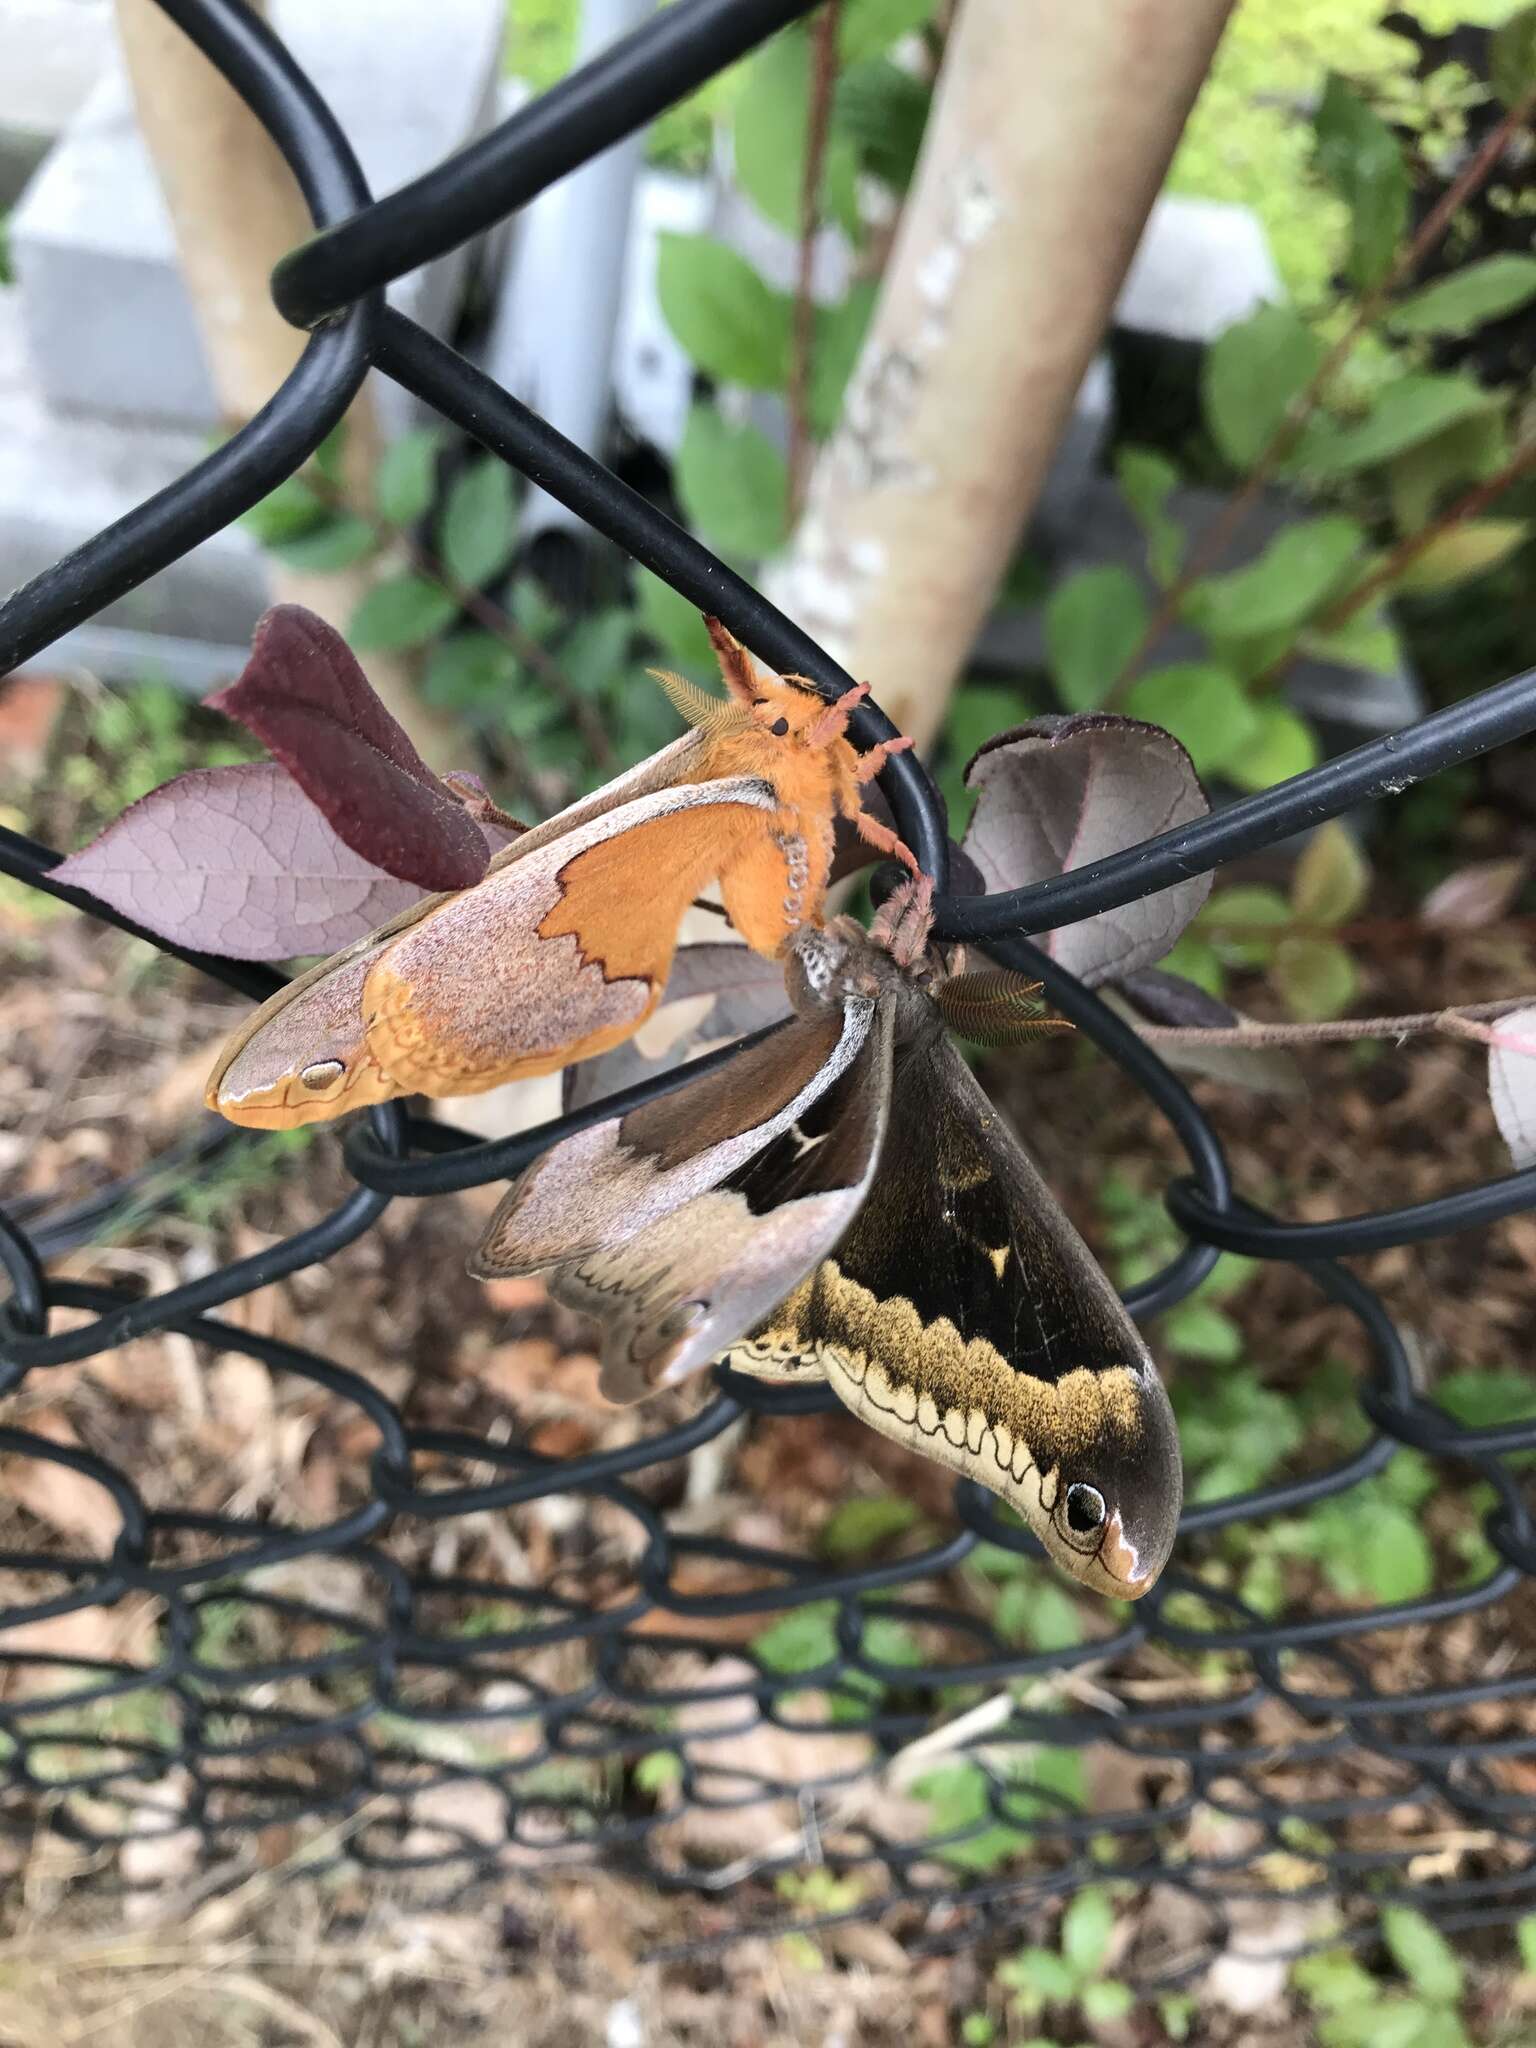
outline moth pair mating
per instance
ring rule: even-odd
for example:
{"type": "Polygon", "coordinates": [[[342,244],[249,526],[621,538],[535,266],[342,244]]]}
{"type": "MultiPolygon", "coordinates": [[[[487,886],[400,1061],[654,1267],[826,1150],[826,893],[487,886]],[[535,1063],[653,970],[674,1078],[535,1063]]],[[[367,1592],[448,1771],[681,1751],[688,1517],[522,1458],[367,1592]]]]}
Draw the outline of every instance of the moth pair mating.
{"type": "Polygon", "coordinates": [[[1057,1562],[1098,1592],[1134,1599],[1151,1586],[1171,1550],[1181,1493],[1176,1438],[1167,1396],[1123,1306],[947,1035],[947,1026],[998,1045],[1048,1030],[1031,983],[1001,971],[950,976],[927,947],[926,884],[902,888],[868,932],[846,917],[795,938],[786,970],[792,1015],[730,1063],[630,1113],[582,1130],[542,1155],[506,1196],[470,1266],[481,1278],[551,1269],[551,1293],[602,1322],[603,1392],[631,1402],[719,1360],[768,1380],[826,1379],[849,1408],[874,1428],[983,1483],[1014,1505],[1057,1562]]]}
{"type": "Polygon", "coordinates": [[[208,1104],[240,1123],[285,1129],[409,1093],[455,1096],[588,1061],[629,1039],[663,1000],[683,910],[712,881],[747,945],[785,963],[790,1015],[722,1069],[556,1144],[509,1191],[470,1266],[481,1277],[552,1269],[551,1292],[603,1323],[603,1391],[635,1401],[719,1359],[765,1379],[823,1378],[872,1427],[983,1483],[1016,1507],[1059,1565],[1098,1591],[1134,1599],[1153,1583],[1171,1548],[1181,1494],[1176,1438],[1165,1392],[1121,1303],[946,1036],[947,1024],[984,1043],[1006,1043],[1051,1027],[1019,976],[961,973],[929,951],[928,884],[907,883],[868,933],[848,918],[821,924],[837,817],[916,868],[896,837],[861,811],[858,792],[902,741],[855,756],[844,731],[859,690],[830,705],[802,680],[764,675],[724,629],[710,622],[730,696],[719,700],[674,676],[661,679],[694,730],[652,760],[505,848],[475,887],[424,902],[288,986],[230,1042],[209,1083],[208,1104]]]}

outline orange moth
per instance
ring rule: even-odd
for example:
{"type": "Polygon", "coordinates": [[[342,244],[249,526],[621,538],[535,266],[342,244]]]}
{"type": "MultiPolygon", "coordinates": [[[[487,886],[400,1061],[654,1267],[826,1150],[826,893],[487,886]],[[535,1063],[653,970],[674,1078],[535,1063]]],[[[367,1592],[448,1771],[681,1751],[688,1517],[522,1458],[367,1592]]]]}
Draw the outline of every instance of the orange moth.
{"type": "Polygon", "coordinates": [[[651,759],[513,842],[468,890],[433,895],[289,984],[260,1008],[223,1049],[206,1088],[207,1105],[239,1125],[286,1130],[405,1095],[457,1096],[554,1071],[622,1043],[652,1014],[667,982],[682,914],[701,890],[718,883],[725,912],[748,945],[767,956],[784,955],[801,929],[821,923],[837,817],[848,819],[871,845],[916,865],[898,838],[861,809],[860,790],[908,740],[887,741],[858,756],[846,737],[848,717],[869,686],[860,684],[830,703],[806,679],[763,670],[718,621],[707,621],[729,694],[722,699],[670,673],[656,677],[692,730],[651,759]]]}

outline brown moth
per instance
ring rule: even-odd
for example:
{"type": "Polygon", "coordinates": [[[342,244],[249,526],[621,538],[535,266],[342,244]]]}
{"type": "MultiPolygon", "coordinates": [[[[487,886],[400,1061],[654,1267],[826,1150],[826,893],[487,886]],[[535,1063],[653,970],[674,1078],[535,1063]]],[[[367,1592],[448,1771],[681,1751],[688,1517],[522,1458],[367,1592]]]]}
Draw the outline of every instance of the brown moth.
{"type": "Polygon", "coordinates": [[[860,809],[860,790],[908,740],[890,741],[857,756],[844,732],[863,685],[830,704],[803,678],[773,675],[759,667],[718,621],[708,621],[729,694],[722,699],[670,674],[658,679],[694,729],[658,755],[505,847],[473,887],[432,896],[294,981],[266,1003],[226,1045],[207,1084],[206,1104],[238,1124],[289,1129],[408,1094],[456,1096],[551,1072],[624,1042],[655,1009],[669,975],[680,917],[702,888],[718,880],[725,910],[750,948],[775,957],[822,914],[839,816],[879,849],[913,859],[892,832],[860,809]]]}
{"type": "Polygon", "coordinates": [[[987,1486],[1017,1509],[1057,1563],[1097,1592],[1136,1599],[1156,1581],[1173,1545],[1183,1485],[1168,1396],[1122,1303],[946,1034],[949,1025],[981,1043],[1008,1044],[1064,1024],[1042,1016],[1036,986],[1004,970],[965,975],[928,952],[927,887],[900,890],[869,932],[845,917],[796,939],[786,970],[793,1015],[723,1069],[553,1146],[509,1190],[470,1266],[481,1277],[552,1268],[551,1293],[600,1319],[604,1393],[634,1401],[717,1360],[766,1379],[823,1378],[869,1426],[987,1486]]]}

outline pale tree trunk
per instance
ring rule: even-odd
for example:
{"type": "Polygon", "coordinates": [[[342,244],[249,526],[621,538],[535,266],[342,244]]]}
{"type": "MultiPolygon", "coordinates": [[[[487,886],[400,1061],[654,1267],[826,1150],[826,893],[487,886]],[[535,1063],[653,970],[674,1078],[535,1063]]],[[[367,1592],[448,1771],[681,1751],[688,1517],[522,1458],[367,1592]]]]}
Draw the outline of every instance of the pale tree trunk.
{"type": "Polygon", "coordinates": [[[791,551],[770,580],[770,594],[874,692],[897,726],[929,745],[1032,507],[1234,0],[961,0],[918,167],[839,429],[820,455],[791,551]]]}
{"type": "MultiPolygon", "coordinates": [[[[307,338],[276,313],[267,280],[278,258],[312,233],[312,223],[296,181],[259,122],[190,41],[151,0],[117,0],[118,27],[134,90],[137,115],[165,194],[221,414],[232,428],[249,420],[268,401],[295,365],[307,338]]],[[[422,703],[406,661],[371,653],[366,664],[373,685],[432,766],[466,766],[465,741],[456,724],[422,703]]],[[[373,578],[370,564],[321,575],[298,572],[272,563],[275,598],[306,605],[341,630],[373,578]]],[[[369,502],[378,442],[377,420],[366,386],[347,415],[345,466],[347,491],[364,507],[369,502]]],[[[266,0],[244,0],[254,14],[266,16],[266,0]]]]}

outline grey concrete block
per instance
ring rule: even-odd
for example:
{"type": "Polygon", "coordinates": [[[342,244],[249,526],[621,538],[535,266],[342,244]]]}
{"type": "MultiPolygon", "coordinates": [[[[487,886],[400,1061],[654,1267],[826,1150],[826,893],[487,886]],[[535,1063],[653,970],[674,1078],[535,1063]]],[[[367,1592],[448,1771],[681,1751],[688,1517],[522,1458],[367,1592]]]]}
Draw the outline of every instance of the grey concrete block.
{"type": "Polygon", "coordinates": [[[0,46],[5,58],[0,73],[0,207],[10,206],[110,63],[113,49],[110,0],[0,0],[0,46]]]}
{"type": "MultiPolygon", "coordinates": [[[[217,416],[193,316],[176,264],[173,232],[149,157],[137,131],[125,76],[115,61],[28,188],[11,224],[13,257],[24,300],[28,340],[41,388],[54,406],[206,425],[217,416]]],[[[411,180],[487,127],[492,114],[505,16],[503,0],[438,0],[428,9],[411,0],[273,0],[273,23],[335,111],[377,193],[411,180]]],[[[460,249],[396,282],[390,299],[438,333],[447,330],[459,302],[470,253],[460,249]]],[[[410,400],[380,380],[386,428],[397,429],[413,416],[410,400]]]]}
{"type": "MultiPolygon", "coordinates": [[[[60,416],[46,406],[22,344],[19,292],[14,288],[0,290],[0,505],[0,590],[9,591],[33,577],[191,468],[207,451],[204,435],[180,429],[60,416]]],[[[113,679],[130,679],[156,668],[187,688],[205,690],[222,676],[237,673],[255,621],[269,599],[265,558],[245,530],[234,527],[208,541],[28,665],[36,671],[86,665],[113,679]],[[222,666],[232,649],[234,666],[222,666]]]]}

